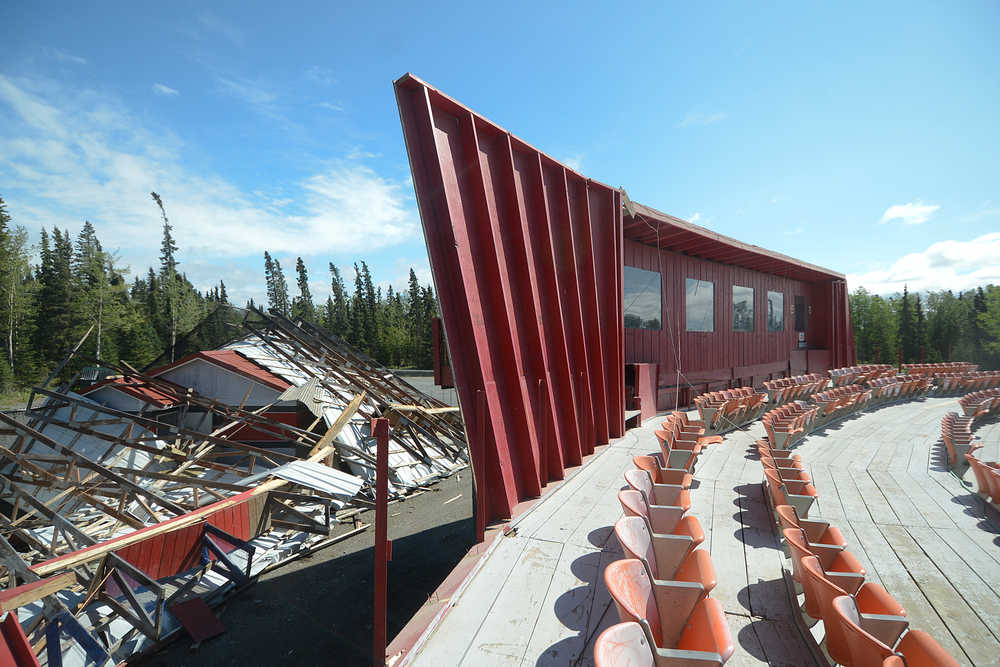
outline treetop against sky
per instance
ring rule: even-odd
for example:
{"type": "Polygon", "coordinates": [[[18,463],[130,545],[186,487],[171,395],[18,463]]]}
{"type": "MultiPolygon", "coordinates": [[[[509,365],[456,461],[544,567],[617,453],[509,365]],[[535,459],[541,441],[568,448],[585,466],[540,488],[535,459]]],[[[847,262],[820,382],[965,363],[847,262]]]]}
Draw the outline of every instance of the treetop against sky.
{"type": "Polygon", "coordinates": [[[317,302],[324,303],[331,287],[319,267],[366,259],[377,283],[404,288],[411,264],[424,284],[430,278],[391,81],[409,70],[591,178],[627,187],[632,198],[728,235],[847,273],[850,285],[884,293],[1000,283],[1000,157],[997,125],[1000,5],[988,2],[917,6],[905,2],[832,6],[639,3],[623,9],[593,4],[562,7],[536,3],[428,8],[404,2],[354,8],[323,3],[218,3],[102,4],[6,2],[0,8],[7,36],[0,64],[0,191],[16,224],[26,225],[35,244],[42,226],[78,229],[89,219],[104,242],[139,276],[158,261],[161,221],[148,193],[157,191],[167,205],[186,276],[202,290],[224,278],[234,302],[265,299],[263,252],[293,268],[298,256],[315,269],[311,289],[317,302]]]}

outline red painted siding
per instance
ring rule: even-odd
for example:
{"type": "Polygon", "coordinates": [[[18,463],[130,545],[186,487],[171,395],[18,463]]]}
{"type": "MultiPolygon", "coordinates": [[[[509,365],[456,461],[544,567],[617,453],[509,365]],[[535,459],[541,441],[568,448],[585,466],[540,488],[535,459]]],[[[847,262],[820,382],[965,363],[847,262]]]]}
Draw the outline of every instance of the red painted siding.
{"type": "MultiPolygon", "coordinates": [[[[707,382],[726,383],[733,378],[740,384],[757,383],[769,375],[785,373],[797,347],[798,334],[795,330],[794,305],[796,296],[805,296],[810,307],[805,339],[811,348],[828,349],[832,342],[834,323],[844,324],[843,314],[832,312],[833,281],[807,282],[701,259],[626,240],[624,244],[624,265],[660,272],[663,309],[662,330],[625,329],[625,355],[627,363],[659,363],[660,408],[669,393],[672,399],[673,386],[677,383],[678,358],[682,374],[680,385],[690,384],[697,390],[707,382]],[[688,277],[714,283],[714,332],[687,332],[685,318],[685,281],[688,277]],[[754,288],[754,332],[732,331],[732,285],[754,288]],[[784,331],[768,332],[766,320],[768,290],[784,294],[784,331]]],[[[822,356],[814,353],[810,358],[810,370],[815,370],[822,356]]]]}

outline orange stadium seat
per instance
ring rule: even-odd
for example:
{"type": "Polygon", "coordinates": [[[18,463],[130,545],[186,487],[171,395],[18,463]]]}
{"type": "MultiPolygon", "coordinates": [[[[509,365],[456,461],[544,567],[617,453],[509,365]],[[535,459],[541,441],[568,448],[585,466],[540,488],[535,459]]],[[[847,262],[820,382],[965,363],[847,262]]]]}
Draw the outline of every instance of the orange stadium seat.
{"type": "Polygon", "coordinates": [[[654,649],[655,665],[722,665],[733,655],[735,647],[721,604],[712,598],[702,598],[688,614],[674,608],[669,588],[651,580],[641,562],[633,558],[612,562],[606,569],[604,577],[607,588],[617,607],[620,619],[624,622],[636,622],[650,633],[648,639],[654,649]]]}

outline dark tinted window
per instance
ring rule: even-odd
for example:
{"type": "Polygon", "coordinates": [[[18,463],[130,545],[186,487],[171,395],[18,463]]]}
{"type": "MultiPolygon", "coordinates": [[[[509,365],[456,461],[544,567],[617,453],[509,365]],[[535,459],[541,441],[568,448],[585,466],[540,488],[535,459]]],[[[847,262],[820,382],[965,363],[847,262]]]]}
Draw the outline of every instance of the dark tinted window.
{"type": "Polygon", "coordinates": [[[687,278],[685,286],[686,324],[686,330],[692,332],[714,332],[714,286],[712,282],[695,279],[687,278]]]}
{"type": "Polygon", "coordinates": [[[624,323],[626,328],[661,330],[661,279],[659,273],[624,265],[623,283],[624,323]]]}
{"type": "Polygon", "coordinates": [[[751,288],[734,285],[732,289],[733,299],[733,331],[739,331],[752,332],[754,329],[754,290],[751,288]]]}
{"type": "Polygon", "coordinates": [[[784,316],[783,293],[767,291],[767,321],[768,331],[773,332],[784,331],[784,316]]]}

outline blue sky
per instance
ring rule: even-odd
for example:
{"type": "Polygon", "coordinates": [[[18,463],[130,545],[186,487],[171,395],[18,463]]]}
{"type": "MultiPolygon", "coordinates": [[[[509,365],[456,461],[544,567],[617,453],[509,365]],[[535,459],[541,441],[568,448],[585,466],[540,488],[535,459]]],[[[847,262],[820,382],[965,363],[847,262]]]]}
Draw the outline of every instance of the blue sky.
{"type": "Polygon", "coordinates": [[[591,178],[626,188],[633,199],[729,235],[849,274],[850,284],[890,293],[907,281],[912,289],[959,288],[1000,280],[1000,46],[1000,4],[993,2],[858,5],[637,3],[623,10],[609,4],[465,3],[426,9],[413,2],[337,8],[331,3],[99,3],[100,11],[79,3],[9,1],[0,4],[6,39],[0,62],[0,190],[16,222],[29,228],[35,242],[41,225],[79,228],[85,218],[94,222],[101,240],[137,272],[156,261],[161,228],[149,190],[162,194],[181,249],[182,267],[202,289],[223,278],[235,299],[263,295],[263,250],[279,257],[291,283],[296,256],[305,258],[317,300],[327,296],[329,261],[344,269],[364,257],[381,283],[401,285],[411,264],[430,279],[391,82],[408,70],[591,178]]]}

